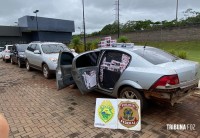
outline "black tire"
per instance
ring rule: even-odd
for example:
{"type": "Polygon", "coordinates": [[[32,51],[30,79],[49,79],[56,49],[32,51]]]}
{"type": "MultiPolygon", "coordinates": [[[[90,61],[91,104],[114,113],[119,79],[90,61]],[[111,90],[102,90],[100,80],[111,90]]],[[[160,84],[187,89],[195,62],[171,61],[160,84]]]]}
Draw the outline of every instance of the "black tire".
{"type": "Polygon", "coordinates": [[[146,103],[147,105],[145,97],[141,94],[140,93],[140,92],[135,89],[131,87],[127,87],[129,86],[125,87],[120,91],[120,98],[127,99],[137,99],[141,101],[141,109],[147,108],[146,107],[146,103]]]}
{"type": "Polygon", "coordinates": [[[15,64],[11,56],[10,61],[13,66],[15,64]]]}
{"type": "Polygon", "coordinates": [[[48,65],[46,64],[44,64],[42,68],[43,74],[43,75],[46,79],[50,79],[51,78],[51,74],[50,74],[48,65]]]}
{"type": "Polygon", "coordinates": [[[22,65],[19,58],[18,57],[17,64],[18,62],[18,67],[21,68],[22,68],[22,65]]]}
{"type": "Polygon", "coordinates": [[[7,59],[5,59],[5,63],[8,63],[10,61],[7,59]]]}
{"type": "Polygon", "coordinates": [[[28,60],[26,60],[26,67],[27,71],[31,71],[32,68],[31,68],[28,60]]]}

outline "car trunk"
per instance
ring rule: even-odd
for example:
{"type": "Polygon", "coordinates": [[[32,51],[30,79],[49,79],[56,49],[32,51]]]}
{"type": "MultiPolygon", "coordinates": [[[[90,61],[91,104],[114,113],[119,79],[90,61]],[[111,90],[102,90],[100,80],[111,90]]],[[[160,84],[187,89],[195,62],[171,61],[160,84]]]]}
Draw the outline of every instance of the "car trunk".
{"type": "Polygon", "coordinates": [[[163,67],[168,69],[172,69],[176,71],[178,75],[179,79],[179,82],[182,83],[186,83],[193,80],[197,79],[199,76],[199,64],[196,62],[185,60],[177,60],[173,62],[169,62],[157,65],[158,66],[163,67]]]}

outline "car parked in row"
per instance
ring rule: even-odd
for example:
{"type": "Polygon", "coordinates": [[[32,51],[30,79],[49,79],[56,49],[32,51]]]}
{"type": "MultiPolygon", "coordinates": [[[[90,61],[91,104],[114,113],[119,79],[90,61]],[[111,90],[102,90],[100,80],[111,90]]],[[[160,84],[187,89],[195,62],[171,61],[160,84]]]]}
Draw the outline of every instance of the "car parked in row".
{"type": "Polygon", "coordinates": [[[75,57],[74,57],[72,53],[64,51],[60,53],[58,61],[58,65],[56,73],[57,88],[58,90],[72,84],[76,84],[82,94],[96,91],[115,97],[119,98],[132,99],[139,99],[143,108],[145,104],[147,99],[153,99],[159,101],[171,103],[171,105],[181,100],[186,96],[190,94],[192,89],[198,87],[199,77],[199,63],[191,61],[181,59],[163,51],[159,49],[147,46],[129,46],[125,44],[117,44],[110,48],[102,48],[87,52],[81,54],[75,57]]]}
{"type": "Polygon", "coordinates": [[[0,60],[2,57],[2,52],[4,48],[5,47],[0,47],[0,60]]]}
{"type": "Polygon", "coordinates": [[[52,42],[33,42],[29,44],[27,50],[25,51],[26,61],[26,67],[29,72],[32,68],[34,68],[42,71],[45,78],[50,78],[52,74],[55,74],[57,65],[57,62],[60,50],[61,51],[67,51],[73,54],[73,55],[77,55],[77,53],[71,51],[67,46],[62,43],[52,42]]]}
{"type": "Polygon", "coordinates": [[[5,45],[3,50],[2,53],[2,57],[3,61],[7,62],[10,61],[10,57],[11,53],[10,52],[12,48],[13,45],[5,45]]]}
{"type": "Polygon", "coordinates": [[[25,50],[27,49],[28,45],[29,44],[17,44],[13,45],[13,46],[11,50],[11,63],[13,64],[17,63],[20,68],[24,65],[25,65],[25,58],[26,60],[25,55],[25,50]]]}

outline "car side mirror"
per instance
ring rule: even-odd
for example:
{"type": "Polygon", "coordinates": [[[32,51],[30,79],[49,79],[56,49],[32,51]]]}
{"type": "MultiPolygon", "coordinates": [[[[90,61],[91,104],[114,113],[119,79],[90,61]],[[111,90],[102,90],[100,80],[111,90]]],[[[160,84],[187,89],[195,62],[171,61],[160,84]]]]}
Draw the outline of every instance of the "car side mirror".
{"type": "Polygon", "coordinates": [[[42,53],[38,50],[34,50],[34,54],[40,54],[42,53]]]}

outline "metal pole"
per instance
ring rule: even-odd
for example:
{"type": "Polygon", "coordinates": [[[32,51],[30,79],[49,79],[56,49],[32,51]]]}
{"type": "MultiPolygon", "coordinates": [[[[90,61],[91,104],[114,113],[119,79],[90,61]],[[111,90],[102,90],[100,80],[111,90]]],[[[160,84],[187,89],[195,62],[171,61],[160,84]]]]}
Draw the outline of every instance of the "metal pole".
{"type": "Polygon", "coordinates": [[[38,33],[38,24],[37,15],[37,11],[36,14],[36,19],[37,31],[38,33]]]}
{"type": "Polygon", "coordinates": [[[118,10],[117,8],[118,12],[118,39],[120,36],[120,25],[119,12],[119,0],[118,1],[118,10]]]}
{"type": "Polygon", "coordinates": [[[84,36],[84,44],[85,52],[87,50],[86,47],[86,36],[85,23],[85,17],[84,4],[84,0],[82,0],[83,10],[83,22],[84,36]]]}
{"type": "Polygon", "coordinates": [[[36,11],[32,12],[36,14],[36,21],[37,31],[37,35],[39,41],[38,29],[38,25],[37,12],[38,14],[39,10],[34,10],[36,11]]]}
{"type": "Polygon", "coordinates": [[[179,4],[178,0],[177,0],[176,11],[176,23],[178,20],[178,4],[179,4]]]}

